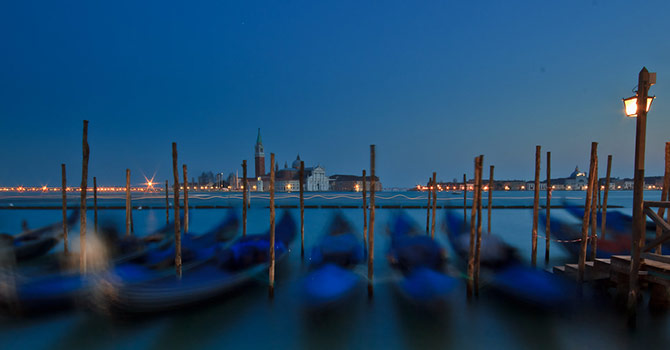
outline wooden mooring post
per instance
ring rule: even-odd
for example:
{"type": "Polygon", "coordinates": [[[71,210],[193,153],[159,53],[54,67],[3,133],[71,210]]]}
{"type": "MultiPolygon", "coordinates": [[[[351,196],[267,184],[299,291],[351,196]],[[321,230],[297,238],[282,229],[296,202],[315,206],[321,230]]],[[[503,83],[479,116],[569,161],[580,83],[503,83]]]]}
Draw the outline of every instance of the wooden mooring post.
{"type": "Polygon", "coordinates": [[[179,279],[182,275],[181,242],[181,226],[179,205],[180,207],[179,199],[180,185],[179,181],[178,163],[177,146],[176,142],[172,142],[172,154],[173,176],[174,185],[173,188],[173,198],[175,230],[175,264],[176,274],[179,279]]]}
{"type": "Polygon", "coordinates": [[[247,209],[248,211],[247,204],[248,189],[247,168],[247,161],[243,160],[242,164],[243,172],[243,203],[242,207],[243,207],[242,211],[243,221],[243,236],[246,236],[247,230],[247,209]]]}
{"type": "Polygon", "coordinates": [[[61,190],[62,198],[62,208],[63,224],[64,246],[64,254],[69,254],[68,239],[68,234],[67,211],[67,199],[66,170],[66,165],[61,163],[62,179],[62,186],[61,190]]]}
{"type": "Polygon", "coordinates": [[[532,250],[531,263],[534,268],[536,266],[537,254],[537,247],[538,225],[539,203],[539,196],[540,174],[541,148],[538,144],[536,147],[535,160],[535,169],[534,192],[533,217],[532,232],[532,250]]]}
{"type": "Polygon", "coordinates": [[[488,192],[487,211],[488,209],[487,218],[487,233],[490,234],[491,232],[491,225],[492,203],[492,195],[494,184],[494,167],[492,164],[490,167],[489,185],[488,188],[488,192]]]}
{"type": "Polygon", "coordinates": [[[426,234],[428,235],[430,231],[430,216],[431,206],[432,186],[432,180],[429,176],[428,181],[427,189],[428,199],[426,209],[427,209],[426,224],[426,234]]]}
{"type": "Polygon", "coordinates": [[[183,186],[184,188],[184,233],[190,232],[189,231],[189,214],[188,193],[189,185],[188,181],[187,172],[187,165],[183,163],[183,174],[184,182],[183,186]]]}
{"type": "MultiPolygon", "coordinates": [[[[669,201],[670,175],[670,142],[666,142],[665,147],[665,162],[663,184],[660,201],[669,201]]],[[[661,218],[663,218],[665,214],[665,208],[660,206],[656,214],[661,218]]],[[[663,231],[661,227],[657,225],[656,228],[656,238],[658,238],[662,235],[663,231]]],[[[655,254],[662,254],[662,244],[659,244],[655,249],[655,254]]]]}
{"type": "Polygon", "coordinates": [[[362,170],[362,192],[363,206],[362,204],[363,210],[363,227],[364,243],[367,242],[368,221],[367,220],[367,209],[368,211],[366,200],[366,170],[362,170]]]}
{"type": "Polygon", "coordinates": [[[591,231],[589,240],[591,244],[591,250],[589,260],[594,262],[597,254],[597,242],[598,238],[597,233],[597,207],[596,196],[598,196],[599,179],[598,178],[598,157],[596,153],[595,167],[594,170],[594,181],[592,185],[588,189],[591,193],[592,200],[591,205],[591,216],[590,221],[591,231]]]}
{"type": "Polygon", "coordinates": [[[470,219],[470,233],[469,250],[467,268],[467,298],[471,299],[474,292],[475,257],[476,233],[477,232],[476,225],[476,218],[478,207],[478,193],[477,188],[480,168],[479,167],[479,157],[476,157],[474,163],[475,174],[474,179],[473,198],[470,219]]]}
{"type": "Polygon", "coordinates": [[[97,196],[97,181],[96,177],[93,177],[93,184],[94,204],[94,229],[97,234],[98,231],[98,215],[97,196]]]}
{"type": "Polygon", "coordinates": [[[131,231],[131,213],[132,209],[131,204],[130,179],[130,170],[126,168],[126,187],[125,214],[126,214],[125,218],[126,236],[129,236],[131,231]]]}
{"type": "Polygon", "coordinates": [[[274,296],[275,266],[275,174],[275,154],[271,152],[271,162],[270,166],[271,170],[270,183],[270,231],[269,274],[269,297],[271,300],[274,296]]]}
{"type": "Polygon", "coordinates": [[[374,234],[375,212],[375,187],[376,183],[375,172],[375,145],[370,145],[370,171],[371,175],[370,184],[370,216],[368,242],[368,297],[373,298],[373,282],[374,260],[374,234]]]}
{"type": "Polygon", "coordinates": [[[581,242],[578,266],[578,282],[581,284],[584,280],[585,264],[586,260],[588,237],[588,233],[590,218],[590,211],[592,198],[591,194],[595,176],[595,171],[597,152],[597,142],[592,142],[591,148],[590,165],[589,169],[588,186],[586,193],[584,212],[581,231],[581,242]]]}
{"type": "Polygon", "coordinates": [[[301,224],[300,228],[301,236],[301,258],[304,258],[304,231],[305,227],[304,218],[304,161],[300,162],[299,178],[300,194],[299,192],[300,210],[300,218],[301,224]]]}
{"type": "Polygon", "coordinates": [[[552,193],[553,189],[551,183],[551,152],[546,153],[547,161],[547,168],[546,172],[547,176],[546,185],[546,219],[545,234],[546,232],[545,241],[545,265],[549,262],[550,253],[551,233],[550,225],[551,217],[550,213],[551,209],[551,201],[552,193]]]}
{"type": "Polygon", "coordinates": [[[476,188],[477,194],[477,220],[475,252],[474,265],[474,293],[477,298],[479,294],[480,257],[481,244],[482,232],[482,221],[483,215],[482,210],[483,170],[483,155],[480,155],[477,166],[478,168],[478,177],[476,180],[477,184],[476,188]]]}
{"type": "Polygon", "coordinates": [[[88,127],[88,120],[83,120],[83,138],[82,147],[83,153],[81,190],[80,194],[81,196],[80,211],[81,214],[80,219],[80,269],[82,273],[86,273],[86,224],[87,226],[86,216],[87,202],[86,204],[88,168],[89,156],[90,149],[87,141],[88,127]]]}
{"type": "Polygon", "coordinates": [[[606,234],[606,218],[607,210],[608,196],[610,185],[610,179],[612,159],[612,155],[608,155],[607,164],[606,176],[606,180],[603,198],[602,209],[601,207],[602,212],[601,227],[601,238],[605,240],[606,234]]]}
{"type": "Polygon", "coordinates": [[[435,237],[436,214],[436,205],[437,187],[436,176],[436,172],[433,172],[432,181],[432,193],[433,191],[432,200],[432,211],[431,232],[431,238],[434,239],[435,237]]]}

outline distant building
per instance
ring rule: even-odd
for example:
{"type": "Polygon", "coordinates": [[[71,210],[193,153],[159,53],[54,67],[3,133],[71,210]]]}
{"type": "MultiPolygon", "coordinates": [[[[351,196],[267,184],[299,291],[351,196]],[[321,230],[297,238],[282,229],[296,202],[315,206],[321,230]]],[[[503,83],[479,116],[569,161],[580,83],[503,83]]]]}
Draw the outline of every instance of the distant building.
{"type": "MultiPolygon", "coordinates": [[[[296,158],[292,163],[290,168],[286,161],[283,169],[279,169],[278,162],[275,165],[275,191],[280,192],[300,191],[300,178],[299,173],[301,160],[298,154],[296,158]]],[[[264,152],[259,128],[255,149],[256,178],[248,180],[251,191],[265,191],[269,190],[270,174],[265,174],[264,152]]],[[[318,166],[304,168],[304,191],[329,191],[329,181],[324,167],[317,165],[318,166]]]]}
{"type": "MultiPolygon", "coordinates": [[[[299,191],[300,181],[299,172],[301,161],[299,154],[290,167],[285,163],[284,168],[276,171],[275,176],[275,190],[288,192],[293,191],[299,191]]],[[[329,181],[326,175],[325,170],[322,166],[318,165],[315,167],[304,168],[304,191],[329,191],[329,181]]],[[[266,174],[261,180],[269,182],[269,175],[266,174]]]]}
{"type": "Polygon", "coordinates": [[[198,186],[205,187],[214,187],[216,180],[214,173],[211,171],[207,172],[203,172],[199,177],[198,175],[198,186]]]}
{"type": "MultiPolygon", "coordinates": [[[[553,190],[585,190],[588,186],[588,178],[587,174],[579,170],[578,166],[576,166],[575,169],[568,177],[564,178],[551,179],[551,185],[553,190]]],[[[546,190],[547,185],[546,180],[540,182],[540,190],[546,190]]],[[[534,183],[532,187],[527,189],[534,190],[534,183]]]]}
{"type": "Polygon", "coordinates": [[[255,152],[255,177],[257,178],[262,176],[265,174],[264,149],[262,142],[261,134],[259,127],[256,143],[254,148],[255,152]]]}
{"type": "MultiPolygon", "coordinates": [[[[332,191],[346,192],[357,191],[362,191],[363,187],[362,184],[363,180],[363,176],[349,175],[333,175],[329,177],[330,187],[332,191]]],[[[382,191],[382,185],[380,181],[379,182],[379,177],[375,176],[375,191],[382,191]]],[[[370,189],[370,183],[371,177],[366,175],[366,190],[369,191],[370,189]]]]}

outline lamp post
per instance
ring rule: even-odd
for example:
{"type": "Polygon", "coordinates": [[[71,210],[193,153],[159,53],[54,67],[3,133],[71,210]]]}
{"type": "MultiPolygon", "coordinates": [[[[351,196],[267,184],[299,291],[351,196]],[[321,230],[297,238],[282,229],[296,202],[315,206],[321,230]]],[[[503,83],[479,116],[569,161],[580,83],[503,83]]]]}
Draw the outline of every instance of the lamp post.
{"type": "Polygon", "coordinates": [[[638,273],[640,266],[640,247],[642,246],[645,235],[645,224],[646,220],[644,214],[643,202],[644,176],[644,165],[646,134],[646,119],[648,111],[654,98],[648,96],[649,89],[656,81],[656,73],[649,73],[647,69],[643,67],[639,74],[638,89],[636,96],[624,100],[624,105],[626,109],[626,115],[629,117],[637,117],[636,124],[635,156],[634,167],[633,219],[633,226],[631,258],[629,281],[628,305],[629,315],[634,317],[637,300],[638,288],[638,273]]]}

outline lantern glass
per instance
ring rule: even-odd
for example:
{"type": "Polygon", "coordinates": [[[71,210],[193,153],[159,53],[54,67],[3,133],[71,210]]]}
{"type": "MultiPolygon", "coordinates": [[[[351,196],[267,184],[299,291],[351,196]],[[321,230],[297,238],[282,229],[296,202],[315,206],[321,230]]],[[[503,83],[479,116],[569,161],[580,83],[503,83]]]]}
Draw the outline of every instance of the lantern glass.
{"type": "MultiPolygon", "coordinates": [[[[626,116],[631,117],[637,117],[637,96],[633,96],[622,100],[624,101],[625,111],[626,116]]],[[[654,100],[655,96],[651,96],[647,98],[647,102],[646,111],[647,113],[649,110],[653,100],[654,100]]]]}

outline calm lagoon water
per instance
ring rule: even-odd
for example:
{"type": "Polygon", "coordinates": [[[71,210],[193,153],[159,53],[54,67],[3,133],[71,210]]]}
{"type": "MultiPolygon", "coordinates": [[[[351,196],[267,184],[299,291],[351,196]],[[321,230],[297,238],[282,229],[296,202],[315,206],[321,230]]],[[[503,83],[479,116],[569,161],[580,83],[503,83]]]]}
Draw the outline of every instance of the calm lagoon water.
{"type": "MultiPolygon", "coordinates": [[[[655,349],[666,348],[670,342],[670,315],[650,315],[645,304],[641,304],[637,330],[628,331],[624,313],[617,308],[609,296],[588,289],[584,299],[563,310],[547,312],[501,298],[488,290],[484,282],[478,301],[466,302],[464,281],[454,293],[445,309],[427,311],[409,304],[394,291],[391,272],[384,256],[389,244],[384,227],[396,209],[377,209],[375,233],[375,297],[369,302],[364,285],[351,301],[333,312],[317,315],[304,313],[298,291],[300,279],[306,274],[311,246],[317,242],[335,209],[315,208],[305,210],[306,262],[301,260],[299,238],[293,244],[288,258],[278,267],[275,299],[268,300],[265,279],[214,302],[178,313],[137,320],[120,320],[82,310],[78,310],[33,318],[0,317],[0,349],[64,349],[85,348],[108,349],[131,348],[280,348],[333,349],[350,348],[363,349],[386,348],[579,349],[595,348],[626,349],[651,346],[655,349]]],[[[524,258],[530,259],[532,209],[497,209],[492,212],[493,231],[518,248],[524,258]]],[[[144,208],[134,211],[135,232],[139,235],[148,233],[165,223],[165,209],[145,209],[165,204],[163,194],[134,194],[134,204],[144,208]]],[[[33,227],[60,221],[60,210],[37,209],[15,210],[0,210],[0,232],[19,232],[24,219],[33,227]]],[[[253,195],[248,220],[249,233],[264,232],[270,226],[267,194],[253,195]]],[[[56,206],[60,204],[59,195],[8,194],[0,196],[0,208],[15,206],[56,206]]],[[[194,193],[190,195],[190,205],[234,206],[241,213],[239,193],[194,193]]],[[[360,193],[307,193],[307,205],[354,205],[360,203],[360,193]]],[[[427,199],[425,193],[409,192],[382,192],[377,195],[377,205],[424,205],[427,199]]],[[[203,232],[223,218],[226,209],[191,209],[191,232],[203,232]]],[[[494,205],[532,205],[533,192],[493,192],[494,205]]],[[[621,211],[630,212],[632,191],[610,192],[610,204],[622,206],[621,211]]],[[[560,205],[563,199],[572,204],[584,204],[584,192],[555,192],[553,204],[560,205]]],[[[99,211],[101,221],[123,226],[125,211],[109,209],[99,211]]],[[[98,199],[101,206],[124,206],[123,194],[105,195],[98,199]]],[[[463,197],[440,192],[437,205],[461,205],[463,197]]],[[[558,245],[554,243],[549,267],[567,262],[567,257],[558,245]]],[[[362,209],[340,209],[356,225],[362,228],[362,209]]],[[[403,209],[423,227],[426,219],[426,209],[403,209]]],[[[445,209],[439,209],[437,239],[448,248],[442,223],[445,209]]],[[[297,205],[297,194],[278,194],[278,205],[297,205]]],[[[552,209],[552,217],[579,222],[560,209],[552,209]]],[[[645,192],[646,199],[659,199],[660,191],[645,192]]],[[[72,233],[71,247],[78,248],[76,227],[72,233]]],[[[73,194],[69,199],[70,206],[78,204],[78,196],[73,194]]],[[[288,209],[298,221],[299,209],[288,209]]],[[[538,251],[544,253],[544,240],[540,239],[538,251]]],[[[91,209],[88,214],[90,224],[94,216],[91,209]]]]}

